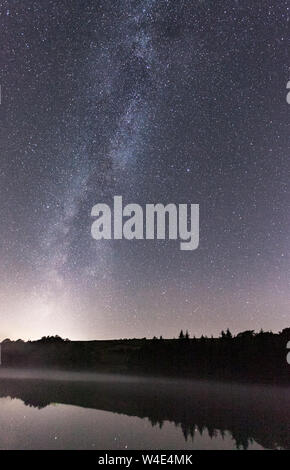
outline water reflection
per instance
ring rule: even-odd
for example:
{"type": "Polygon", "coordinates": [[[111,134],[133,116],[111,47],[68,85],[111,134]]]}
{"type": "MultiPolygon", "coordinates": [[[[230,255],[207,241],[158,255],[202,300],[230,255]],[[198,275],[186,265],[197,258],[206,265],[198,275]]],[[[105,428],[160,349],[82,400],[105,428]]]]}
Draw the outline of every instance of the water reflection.
{"type": "Polygon", "coordinates": [[[124,376],[52,373],[37,372],[33,373],[2,370],[0,376],[0,418],[1,422],[0,443],[1,448],[137,448],[162,448],[166,449],[183,448],[290,448],[290,403],[289,388],[278,387],[212,383],[206,382],[142,378],[124,376]],[[41,434],[37,428],[43,426],[51,430],[41,434]],[[28,433],[27,426],[28,420],[30,424],[28,433]]]}

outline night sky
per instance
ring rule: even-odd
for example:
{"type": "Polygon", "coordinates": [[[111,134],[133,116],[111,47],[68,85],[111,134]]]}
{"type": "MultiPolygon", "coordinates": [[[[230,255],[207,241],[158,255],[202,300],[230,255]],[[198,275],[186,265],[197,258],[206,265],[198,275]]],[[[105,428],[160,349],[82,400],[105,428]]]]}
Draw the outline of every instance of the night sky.
{"type": "Polygon", "coordinates": [[[52,1],[10,0],[0,2],[1,61],[0,244],[0,337],[31,339],[56,334],[73,339],[99,339],[132,337],[177,336],[181,328],[189,330],[192,335],[216,335],[227,326],[234,332],[249,329],[280,330],[290,325],[289,228],[290,194],[288,184],[290,174],[289,145],[290,106],[286,100],[289,72],[289,0],[211,0],[56,0],[52,1]],[[200,204],[200,244],[196,251],[180,251],[179,241],[123,240],[95,241],[91,235],[91,208],[98,202],[112,204],[113,195],[122,195],[125,203],[200,204]]]}

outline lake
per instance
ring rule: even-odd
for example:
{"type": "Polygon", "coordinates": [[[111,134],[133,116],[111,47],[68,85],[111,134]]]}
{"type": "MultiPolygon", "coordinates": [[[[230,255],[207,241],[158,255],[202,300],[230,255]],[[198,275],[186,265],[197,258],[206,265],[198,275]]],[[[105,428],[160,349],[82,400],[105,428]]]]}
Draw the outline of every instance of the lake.
{"type": "Polygon", "coordinates": [[[169,449],[290,449],[290,387],[239,384],[127,376],[122,375],[0,369],[0,449],[169,449]]]}

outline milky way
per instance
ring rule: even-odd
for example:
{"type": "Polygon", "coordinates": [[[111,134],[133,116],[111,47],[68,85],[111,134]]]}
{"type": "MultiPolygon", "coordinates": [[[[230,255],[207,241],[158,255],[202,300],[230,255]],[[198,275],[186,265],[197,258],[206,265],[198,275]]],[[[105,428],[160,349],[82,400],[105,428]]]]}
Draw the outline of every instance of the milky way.
{"type": "Polygon", "coordinates": [[[262,328],[276,331],[290,325],[289,304],[289,137],[290,107],[286,100],[289,71],[289,0],[248,1],[99,0],[20,1],[0,1],[1,52],[1,88],[0,239],[0,294],[1,338],[34,338],[49,334],[82,339],[163,335],[176,336],[181,328],[188,328],[191,334],[217,334],[227,326],[233,331],[262,328]],[[175,240],[95,241],[91,236],[91,207],[98,202],[111,203],[114,195],[122,195],[125,203],[200,203],[200,246],[195,252],[181,252],[175,240]]]}

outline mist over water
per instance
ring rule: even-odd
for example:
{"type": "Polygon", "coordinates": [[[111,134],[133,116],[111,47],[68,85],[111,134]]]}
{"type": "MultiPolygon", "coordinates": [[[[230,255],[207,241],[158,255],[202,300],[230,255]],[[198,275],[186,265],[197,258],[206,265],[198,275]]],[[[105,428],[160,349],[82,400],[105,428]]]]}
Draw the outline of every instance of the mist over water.
{"type": "Polygon", "coordinates": [[[273,448],[277,449],[290,448],[290,400],[289,387],[283,387],[199,381],[119,375],[37,370],[0,369],[0,418],[1,422],[0,441],[0,449],[159,449],[258,449],[273,448]]]}

